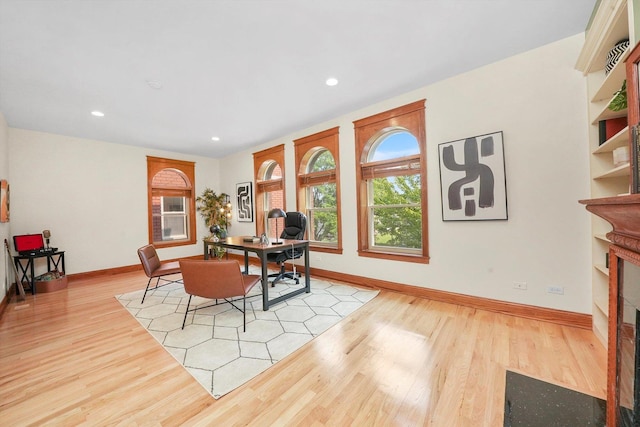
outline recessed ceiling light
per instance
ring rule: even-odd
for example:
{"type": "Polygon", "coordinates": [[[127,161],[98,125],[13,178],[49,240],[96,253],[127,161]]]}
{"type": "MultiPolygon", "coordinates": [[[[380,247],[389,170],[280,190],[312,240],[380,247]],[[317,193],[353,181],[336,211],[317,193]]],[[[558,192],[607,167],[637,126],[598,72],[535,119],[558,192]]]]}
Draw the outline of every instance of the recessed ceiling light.
{"type": "Polygon", "coordinates": [[[163,83],[158,80],[146,80],[146,82],[151,88],[156,89],[162,89],[163,85],[161,84],[163,83]]]}
{"type": "Polygon", "coordinates": [[[338,84],[338,80],[335,78],[331,77],[326,80],[326,85],[330,86],[334,86],[338,84]]]}
{"type": "Polygon", "coordinates": [[[216,142],[220,141],[220,137],[215,136],[211,138],[212,141],[216,142]]]}
{"type": "Polygon", "coordinates": [[[93,111],[90,113],[94,116],[99,117],[103,117],[104,115],[104,113],[100,111],[93,111]]]}

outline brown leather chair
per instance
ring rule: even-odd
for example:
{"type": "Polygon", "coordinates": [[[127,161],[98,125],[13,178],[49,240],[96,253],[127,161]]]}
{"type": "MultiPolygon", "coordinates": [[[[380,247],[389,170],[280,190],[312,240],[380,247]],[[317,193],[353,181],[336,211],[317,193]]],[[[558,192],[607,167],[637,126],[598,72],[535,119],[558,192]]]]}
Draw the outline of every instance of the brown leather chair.
{"type": "Polygon", "coordinates": [[[189,298],[182,327],[184,329],[187,316],[190,311],[218,305],[218,299],[223,299],[243,314],[243,330],[246,331],[246,296],[256,284],[261,281],[261,275],[242,275],[238,260],[180,260],[179,263],[182,274],[185,291],[189,294],[189,298]],[[214,304],[194,308],[189,310],[191,299],[193,295],[205,298],[217,300],[214,304]],[[241,299],[243,303],[242,309],[233,303],[241,299]]]}
{"type": "Polygon", "coordinates": [[[145,298],[152,280],[156,277],[156,285],[151,289],[153,289],[173,283],[181,283],[183,279],[171,280],[163,277],[180,273],[180,266],[178,261],[165,262],[161,262],[153,245],[147,245],[138,249],[137,252],[146,275],[149,279],[141,303],[144,303],[145,298]],[[166,283],[159,284],[161,280],[166,283]]]}

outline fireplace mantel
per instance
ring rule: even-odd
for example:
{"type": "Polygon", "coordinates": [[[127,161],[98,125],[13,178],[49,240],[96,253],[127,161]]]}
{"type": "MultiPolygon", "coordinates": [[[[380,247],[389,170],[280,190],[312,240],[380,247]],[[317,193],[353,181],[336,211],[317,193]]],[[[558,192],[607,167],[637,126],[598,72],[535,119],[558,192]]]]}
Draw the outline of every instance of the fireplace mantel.
{"type": "Polygon", "coordinates": [[[620,246],[635,252],[640,252],[640,194],[631,194],[631,195],[581,200],[579,202],[585,205],[588,211],[606,220],[612,225],[613,230],[605,236],[614,244],[620,246]]]}
{"type": "Polygon", "coordinates": [[[612,242],[609,246],[608,345],[607,390],[607,424],[614,426],[637,426],[640,416],[640,394],[632,392],[640,387],[640,364],[637,358],[640,353],[640,341],[637,330],[640,323],[640,308],[628,303],[632,300],[637,300],[638,286],[638,266],[640,266],[640,193],[622,196],[584,200],[580,201],[588,211],[608,221],[614,229],[605,236],[612,242]],[[636,271],[634,275],[626,275],[631,271],[636,271]]]}

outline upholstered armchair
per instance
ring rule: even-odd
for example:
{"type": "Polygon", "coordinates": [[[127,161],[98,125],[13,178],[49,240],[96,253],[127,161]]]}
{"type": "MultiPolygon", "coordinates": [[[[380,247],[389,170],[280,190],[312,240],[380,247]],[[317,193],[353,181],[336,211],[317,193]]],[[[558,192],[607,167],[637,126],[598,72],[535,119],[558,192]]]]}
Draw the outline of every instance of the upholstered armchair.
{"type": "Polygon", "coordinates": [[[180,273],[180,267],[178,261],[162,262],[158,256],[154,246],[150,244],[139,248],[137,252],[145,273],[149,279],[141,303],[144,303],[145,298],[153,279],[156,279],[156,286],[150,289],[154,290],[159,287],[174,283],[180,283],[182,279],[166,279],[165,276],[175,275],[180,273]]]}
{"type": "Polygon", "coordinates": [[[182,327],[184,329],[188,313],[204,308],[220,304],[219,299],[231,304],[236,309],[243,313],[243,330],[246,331],[246,301],[247,295],[255,285],[261,282],[261,275],[242,275],[238,260],[179,260],[185,291],[189,296],[182,327]],[[193,296],[215,300],[214,303],[190,309],[190,304],[193,296]],[[234,303],[242,299],[242,309],[234,303]]]}

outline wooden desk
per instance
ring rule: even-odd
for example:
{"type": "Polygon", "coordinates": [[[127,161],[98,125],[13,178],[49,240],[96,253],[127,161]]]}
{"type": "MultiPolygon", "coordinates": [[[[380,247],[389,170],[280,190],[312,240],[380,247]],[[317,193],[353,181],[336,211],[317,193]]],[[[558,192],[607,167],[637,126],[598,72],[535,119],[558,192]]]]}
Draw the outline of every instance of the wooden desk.
{"type": "Polygon", "coordinates": [[[209,246],[219,246],[229,249],[240,250],[244,252],[244,274],[248,273],[249,260],[248,253],[252,252],[256,253],[260,261],[262,273],[263,305],[263,310],[267,311],[271,305],[273,305],[304,292],[310,293],[309,252],[309,240],[295,240],[279,239],[284,244],[275,245],[271,244],[267,245],[263,245],[259,243],[244,242],[242,237],[228,237],[217,242],[209,241],[204,241],[204,259],[209,259],[209,246]],[[284,250],[290,250],[293,248],[300,248],[304,250],[305,278],[305,285],[304,287],[273,299],[269,299],[268,294],[269,285],[268,281],[267,258],[268,253],[280,252],[284,250]]]}

